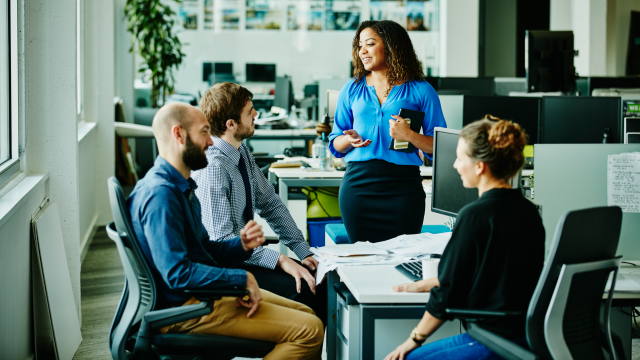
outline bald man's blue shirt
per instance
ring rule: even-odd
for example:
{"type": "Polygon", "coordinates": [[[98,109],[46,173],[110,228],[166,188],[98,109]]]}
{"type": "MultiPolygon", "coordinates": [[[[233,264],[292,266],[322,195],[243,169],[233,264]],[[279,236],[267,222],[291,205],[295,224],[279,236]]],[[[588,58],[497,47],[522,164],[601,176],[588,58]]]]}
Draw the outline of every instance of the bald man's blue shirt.
{"type": "Polygon", "coordinates": [[[417,110],[425,113],[425,117],[422,122],[422,130],[424,135],[433,136],[434,127],[447,127],[442,111],[438,95],[428,82],[411,80],[393,87],[386,101],[380,105],[373,86],[367,86],[365,79],[357,83],[352,79],[341,90],[337,102],[334,125],[329,137],[331,153],[338,158],[344,157],[347,162],[377,159],[400,165],[423,165],[416,149],[412,154],[389,150],[389,145],[392,139],[389,133],[389,120],[394,120],[390,115],[398,115],[400,109],[417,110]],[[343,135],[343,131],[353,129],[362,136],[363,140],[371,139],[371,143],[368,147],[355,148],[345,154],[337,151],[334,146],[333,142],[336,137],[343,135]]]}

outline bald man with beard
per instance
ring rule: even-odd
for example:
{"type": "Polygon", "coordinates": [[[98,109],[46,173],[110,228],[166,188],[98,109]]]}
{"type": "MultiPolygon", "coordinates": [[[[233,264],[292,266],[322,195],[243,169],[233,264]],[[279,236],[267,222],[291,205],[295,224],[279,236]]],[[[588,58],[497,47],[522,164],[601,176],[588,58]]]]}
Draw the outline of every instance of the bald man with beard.
{"type": "Polygon", "coordinates": [[[198,185],[190,178],[190,172],[208,166],[204,151],[213,144],[209,132],[209,124],[202,112],[189,104],[173,103],[161,108],[154,118],[152,127],[158,146],[159,156],[145,177],[137,183],[128,200],[134,230],[154,275],[154,279],[159,289],[156,309],[194,304],[200,302],[181,291],[188,289],[247,289],[250,296],[242,298],[225,297],[215,302],[213,312],[196,320],[192,320],[162,328],[161,333],[194,333],[229,336],[267,341],[278,344],[264,359],[320,359],[323,336],[323,325],[309,307],[260,289],[255,278],[249,271],[231,268],[252,256],[253,249],[265,242],[261,228],[255,221],[248,222],[238,237],[224,241],[210,241],[209,236],[201,221],[201,208],[198,198],[193,194],[198,185]]]}

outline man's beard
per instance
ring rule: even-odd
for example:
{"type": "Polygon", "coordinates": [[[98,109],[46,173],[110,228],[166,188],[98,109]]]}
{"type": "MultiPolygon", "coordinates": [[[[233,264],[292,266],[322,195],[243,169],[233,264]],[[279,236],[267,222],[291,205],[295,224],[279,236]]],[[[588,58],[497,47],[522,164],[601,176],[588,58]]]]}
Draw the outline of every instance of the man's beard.
{"type": "Polygon", "coordinates": [[[245,126],[239,121],[237,122],[238,126],[238,130],[237,131],[234,135],[235,140],[240,141],[249,138],[254,135],[254,131],[253,126],[245,126]]]}
{"type": "Polygon", "coordinates": [[[186,149],[182,155],[183,162],[192,170],[198,170],[204,168],[208,165],[208,161],[206,156],[201,148],[191,141],[190,137],[187,133],[186,140],[186,149]]]}

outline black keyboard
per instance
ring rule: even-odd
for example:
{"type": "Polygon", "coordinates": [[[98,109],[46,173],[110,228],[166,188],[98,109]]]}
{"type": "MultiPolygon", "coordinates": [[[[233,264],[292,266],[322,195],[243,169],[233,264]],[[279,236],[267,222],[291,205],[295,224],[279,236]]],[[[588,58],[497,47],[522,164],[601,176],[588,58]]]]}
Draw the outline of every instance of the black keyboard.
{"type": "Polygon", "coordinates": [[[415,262],[409,262],[400,264],[395,267],[397,270],[407,277],[412,281],[422,280],[423,276],[422,275],[422,264],[420,260],[415,262]]]}
{"type": "MultiPolygon", "coordinates": [[[[398,271],[407,277],[412,281],[418,281],[423,279],[422,266],[422,261],[415,261],[413,262],[409,262],[400,264],[395,267],[398,271]]],[[[438,254],[430,254],[429,258],[439,258],[442,257],[438,254]]]]}

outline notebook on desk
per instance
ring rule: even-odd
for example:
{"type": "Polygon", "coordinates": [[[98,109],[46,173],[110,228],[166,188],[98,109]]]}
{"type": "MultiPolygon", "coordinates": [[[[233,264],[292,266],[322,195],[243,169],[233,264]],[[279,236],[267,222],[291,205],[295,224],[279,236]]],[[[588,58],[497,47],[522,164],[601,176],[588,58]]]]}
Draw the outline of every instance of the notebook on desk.
{"type": "MultiPolygon", "coordinates": [[[[425,118],[425,113],[420,111],[414,110],[410,110],[402,108],[398,115],[404,119],[408,123],[411,130],[419,134],[424,118],[425,118]]],[[[411,153],[415,151],[415,146],[411,143],[404,141],[396,141],[393,137],[389,146],[389,150],[399,151],[400,152],[411,153]]]]}

